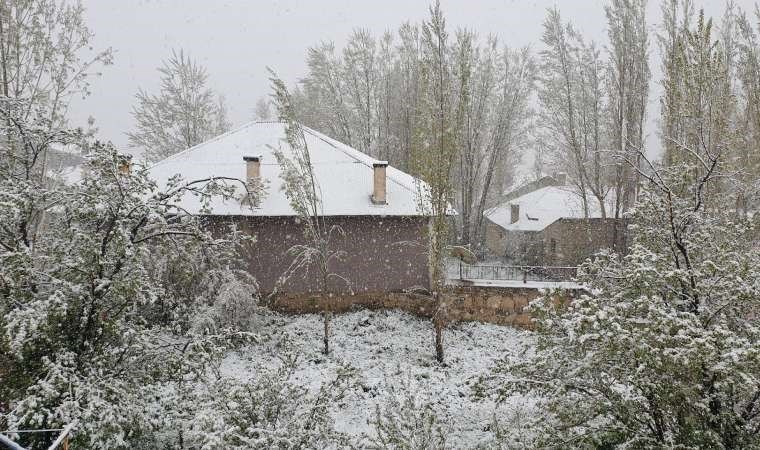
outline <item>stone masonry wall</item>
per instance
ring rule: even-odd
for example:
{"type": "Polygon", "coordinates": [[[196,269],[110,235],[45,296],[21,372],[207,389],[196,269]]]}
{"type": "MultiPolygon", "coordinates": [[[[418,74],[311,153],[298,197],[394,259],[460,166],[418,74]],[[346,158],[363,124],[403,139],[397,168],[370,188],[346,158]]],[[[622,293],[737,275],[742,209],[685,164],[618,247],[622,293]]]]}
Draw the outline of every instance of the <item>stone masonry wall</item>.
{"type": "MultiPolygon", "coordinates": [[[[442,294],[449,321],[474,321],[526,328],[532,328],[531,315],[524,310],[528,303],[540,295],[540,290],[532,288],[506,288],[467,286],[456,286],[442,294]]],[[[410,293],[397,292],[393,293],[322,296],[318,294],[284,294],[276,298],[272,305],[273,309],[289,314],[318,313],[326,309],[338,313],[361,309],[399,309],[423,317],[431,317],[435,310],[435,305],[429,297],[410,293]]],[[[555,299],[564,302],[575,294],[555,299]]]]}

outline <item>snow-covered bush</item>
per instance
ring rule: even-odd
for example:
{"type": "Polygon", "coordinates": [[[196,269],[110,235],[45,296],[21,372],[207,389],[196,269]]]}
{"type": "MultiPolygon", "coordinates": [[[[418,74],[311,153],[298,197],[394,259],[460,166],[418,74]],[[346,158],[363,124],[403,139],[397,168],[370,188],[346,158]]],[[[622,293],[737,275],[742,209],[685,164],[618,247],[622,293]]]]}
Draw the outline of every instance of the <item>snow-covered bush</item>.
{"type": "Polygon", "coordinates": [[[285,350],[282,364],[276,368],[264,368],[245,384],[237,380],[223,378],[209,385],[207,392],[201,396],[200,406],[190,422],[186,439],[192,448],[209,449],[300,449],[345,448],[348,443],[347,437],[335,431],[329,409],[333,404],[341,399],[354,377],[354,370],[348,367],[341,368],[333,379],[321,385],[316,394],[309,394],[308,390],[294,383],[291,379],[297,366],[297,354],[285,350]]]}
{"type": "Polygon", "coordinates": [[[370,448],[381,450],[395,449],[418,450],[440,450],[448,448],[446,438],[451,432],[451,426],[447,415],[438,411],[424,391],[415,387],[408,376],[399,378],[398,384],[386,381],[388,400],[383,406],[377,405],[374,418],[371,423],[374,429],[374,434],[370,439],[371,443],[370,448]]]}
{"type": "MultiPolygon", "coordinates": [[[[202,375],[224,350],[250,337],[246,334],[217,329],[196,334],[188,327],[188,318],[198,306],[199,295],[185,295],[167,280],[190,280],[194,264],[176,265],[160,261],[171,252],[175,261],[204,251],[209,262],[229,253],[231,243],[218,240],[200,226],[199,220],[175,206],[180,196],[190,192],[205,201],[214,195],[232,196],[232,186],[219,178],[186,182],[176,176],[164,190],[158,189],[142,168],[107,144],[91,142],[78,131],[56,130],[47,119],[24,121],[22,113],[29,108],[23,103],[1,99],[0,174],[0,359],[3,365],[0,383],[0,429],[54,428],[78,420],[74,444],[83,448],[134,448],[138,442],[152,442],[151,435],[168,426],[165,420],[174,416],[163,411],[160,399],[173,386],[181,388],[202,375]],[[81,151],[87,159],[83,180],[72,187],[51,182],[44,163],[52,147],[81,151]]],[[[31,448],[45,447],[44,443],[24,434],[20,441],[31,448]]],[[[190,283],[187,293],[197,289],[190,283]]]]}
{"type": "Polygon", "coordinates": [[[548,296],[531,304],[537,318],[538,348],[534,357],[504,359],[485,383],[503,398],[517,391],[539,394],[539,405],[547,412],[532,423],[536,447],[591,448],[760,448],[760,253],[758,249],[758,223],[719,206],[726,200],[710,190],[711,170],[686,189],[671,189],[672,180],[683,180],[684,167],[653,174],[632,218],[630,251],[624,258],[610,253],[585,266],[581,279],[589,285],[588,293],[567,304],[553,303],[548,296]]]}

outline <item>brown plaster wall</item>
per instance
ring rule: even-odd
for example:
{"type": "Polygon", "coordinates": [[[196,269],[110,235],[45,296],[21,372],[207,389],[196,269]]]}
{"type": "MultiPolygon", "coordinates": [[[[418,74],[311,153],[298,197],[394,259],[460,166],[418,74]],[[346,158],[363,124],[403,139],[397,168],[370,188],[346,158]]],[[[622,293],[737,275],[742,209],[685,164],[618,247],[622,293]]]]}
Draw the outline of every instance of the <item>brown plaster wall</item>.
{"type": "MultiPolygon", "coordinates": [[[[345,256],[331,264],[331,271],[345,277],[350,283],[350,289],[343,280],[331,279],[329,287],[331,292],[338,294],[369,292],[389,292],[405,290],[416,286],[429,287],[429,278],[425,251],[427,219],[416,217],[353,216],[349,217],[329,217],[325,219],[327,227],[339,226],[345,234],[335,233],[332,241],[333,249],[345,251],[345,256]]],[[[224,233],[227,224],[234,222],[240,230],[255,236],[257,241],[244,256],[251,274],[257,279],[261,293],[265,295],[272,293],[294,258],[288,254],[288,249],[297,244],[306,244],[302,225],[297,217],[253,217],[237,216],[231,217],[213,216],[207,218],[207,223],[218,233],[224,233]]],[[[292,293],[314,292],[320,289],[319,274],[315,265],[307,272],[303,270],[296,273],[283,283],[278,291],[292,293]]]]}

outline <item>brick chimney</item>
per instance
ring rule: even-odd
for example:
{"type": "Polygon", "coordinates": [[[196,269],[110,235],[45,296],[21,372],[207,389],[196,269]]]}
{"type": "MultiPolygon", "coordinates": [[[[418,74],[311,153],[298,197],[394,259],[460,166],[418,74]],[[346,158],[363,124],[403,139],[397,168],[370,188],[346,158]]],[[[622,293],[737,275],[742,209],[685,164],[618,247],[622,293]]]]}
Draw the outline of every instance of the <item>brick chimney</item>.
{"type": "Polygon", "coordinates": [[[519,204],[510,204],[510,224],[516,223],[519,219],[520,208],[519,204]]]}
{"type": "Polygon", "coordinates": [[[371,198],[372,203],[378,205],[383,205],[387,204],[386,187],[386,169],[388,165],[388,161],[377,161],[373,163],[373,192],[371,198]]]}
{"type": "Polygon", "coordinates": [[[246,182],[250,183],[251,181],[260,177],[260,164],[261,156],[244,156],[243,159],[246,163],[246,182]]]}

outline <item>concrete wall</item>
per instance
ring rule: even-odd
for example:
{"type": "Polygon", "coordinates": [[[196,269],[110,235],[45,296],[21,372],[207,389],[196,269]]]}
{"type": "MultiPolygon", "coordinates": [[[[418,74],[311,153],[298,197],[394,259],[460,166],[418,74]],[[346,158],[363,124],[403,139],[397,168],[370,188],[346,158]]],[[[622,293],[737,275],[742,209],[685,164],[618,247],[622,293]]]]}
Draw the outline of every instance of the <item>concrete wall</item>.
{"type": "MultiPolygon", "coordinates": [[[[474,321],[526,328],[532,328],[532,317],[525,309],[528,304],[540,295],[540,290],[529,288],[503,288],[468,286],[457,286],[443,293],[443,300],[448,320],[452,322],[461,321],[474,321]]],[[[423,317],[431,317],[436,309],[435,303],[428,297],[406,293],[366,294],[327,296],[316,294],[289,294],[278,296],[272,305],[275,310],[292,314],[317,313],[326,309],[338,313],[364,308],[373,309],[399,309],[423,317]]],[[[572,292],[567,297],[557,297],[555,301],[568,301],[576,293],[572,292]]]]}
{"type": "MultiPolygon", "coordinates": [[[[389,292],[405,290],[417,286],[429,287],[429,278],[427,264],[425,231],[428,223],[426,218],[361,216],[348,217],[326,217],[326,227],[338,226],[345,234],[334,233],[332,247],[345,253],[343,259],[332,261],[331,270],[350,281],[350,288],[341,280],[331,279],[329,289],[335,293],[364,292],[389,292]]],[[[232,217],[212,216],[205,219],[208,225],[218,233],[224,233],[229,223],[234,222],[239,229],[256,236],[256,244],[244,255],[250,272],[258,281],[261,293],[266,295],[272,292],[294,259],[287,251],[294,245],[306,243],[303,234],[303,226],[296,217],[252,217],[238,216],[232,217]]],[[[319,274],[316,267],[310,267],[308,272],[301,270],[282,283],[279,291],[301,293],[319,290],[319,274]]]]}

